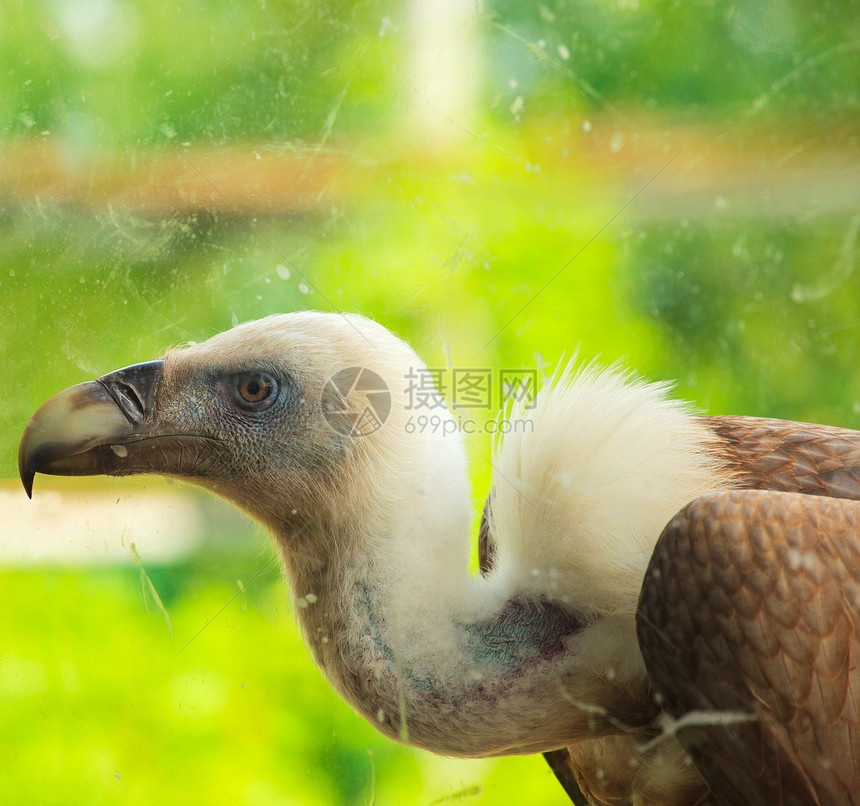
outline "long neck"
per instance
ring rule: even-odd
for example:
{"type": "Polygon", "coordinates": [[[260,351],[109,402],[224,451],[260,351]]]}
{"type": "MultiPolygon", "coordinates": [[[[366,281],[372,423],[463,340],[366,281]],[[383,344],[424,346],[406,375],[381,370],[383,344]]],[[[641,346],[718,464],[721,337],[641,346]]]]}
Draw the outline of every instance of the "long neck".
{"type": "MultiPolygon", "coordinates": [[[[478,580],[468,573],[470,503],[462,450],[450,439],[422,449],[423,460],[375,482],[389,493],[369,511],[356,501],[333,507],[290,543],[284,557],[298,616],[319,665],[344,698],[387,735],[440,753],[475,756],[539,751],[559,746],[571,738],[616,730],[618,726],[610,704],[624,701],[612,685],[581,666],[576,637],[585,625],[559,606],[520,591],[515,583],[498,575],[478,580]]],[[[644,690],[634,694],[643,712],[653,710],[644,690]]]]}

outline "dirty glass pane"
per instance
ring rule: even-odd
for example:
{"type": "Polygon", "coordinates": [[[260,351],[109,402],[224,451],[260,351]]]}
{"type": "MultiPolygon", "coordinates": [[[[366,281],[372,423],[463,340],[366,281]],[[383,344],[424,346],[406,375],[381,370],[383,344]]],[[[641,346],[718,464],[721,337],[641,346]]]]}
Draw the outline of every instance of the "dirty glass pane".
{"type": "MultiPolygon", "coordinates": [[[[563,357],[623,361],[650,379],[677,379],[679,392],[708,413],[743,413],[860,427],[859,151],[860,8],[856,2],[653,0],[320,1],[1,0],[0,13],[0,360],[8,381],[0,401],[0,532],[0,600],[4,614],[0,652],[0,801],[115,803],[565,803],[565,798],[540,758],[455,763],[394,745],[354,715],[323,682],[301,643],[266,535],[237,512],[195,489],[154,479],[39,479],[32,504],[16,482],[17,443],[34,408],[60,389],[266,314],[306,309],[357,311],[377,319],[412,343],[432,367],[549,372],[563,357]]],[[[488,489],[490,435],[482,429],[468,436],[476,513],[488,489]]],[[[498,394],[482,401],[488,422],[502,404],[498,394]]]]}

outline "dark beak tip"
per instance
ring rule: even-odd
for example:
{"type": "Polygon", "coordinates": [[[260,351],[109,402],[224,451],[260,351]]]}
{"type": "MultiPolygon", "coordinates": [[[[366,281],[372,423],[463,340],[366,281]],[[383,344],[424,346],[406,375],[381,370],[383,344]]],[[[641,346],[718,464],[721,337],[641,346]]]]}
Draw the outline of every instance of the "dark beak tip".
{"type": "Polygon", "coordinates": [[[22,483],[27,494],[28,498],[32,499],[32,492],[35,474],[35,470],[29,461],[27,456],[22,453],[19,457],[19,475],[22,483]]]}
{"type": "Polygon", "coordinates": [[[33,421],[31,419],[26,429],[19,447],[18,462],[19,476],[29,499],[32,499],[32,492],[35,473],[36,472],[32,465],[27,436],[33,421]]]}

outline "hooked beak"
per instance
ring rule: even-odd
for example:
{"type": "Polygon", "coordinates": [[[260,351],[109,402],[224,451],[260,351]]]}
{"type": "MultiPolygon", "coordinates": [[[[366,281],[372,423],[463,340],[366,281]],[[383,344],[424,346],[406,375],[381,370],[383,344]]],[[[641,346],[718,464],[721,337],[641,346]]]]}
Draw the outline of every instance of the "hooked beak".
{"type": "Polygon", "coordinates": [[[95,381],[78,384],[57,394],[41,406],[27,425],[19,449],[19,473],[27,495],[31,498],[34,477],[37,472],[55,475],[123,475],[131,473],[163,471],[164,460],[170,449],[171,436],[160,429],[156,412],[155,400],[162,375],[163,361],[152,361],[127,367],[108,374],[95,381]],[[159,438],[158,464],[151,448],[155,437],[159,438]]]}

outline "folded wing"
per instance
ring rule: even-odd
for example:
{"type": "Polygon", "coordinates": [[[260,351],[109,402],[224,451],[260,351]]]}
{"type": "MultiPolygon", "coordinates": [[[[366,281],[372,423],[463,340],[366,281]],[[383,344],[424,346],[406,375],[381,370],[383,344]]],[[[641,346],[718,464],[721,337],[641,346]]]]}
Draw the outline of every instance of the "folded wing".
{"type": "Polygon", "coordinates": [[[649,677],[674,725],[670,724],[721,804],[860,804],[860,618],[860,503],[849,500],[765,490],[744,490],[705,496],[685,507],[669,524],[658,542],[643,585],[637,630],[649,677]]]}

